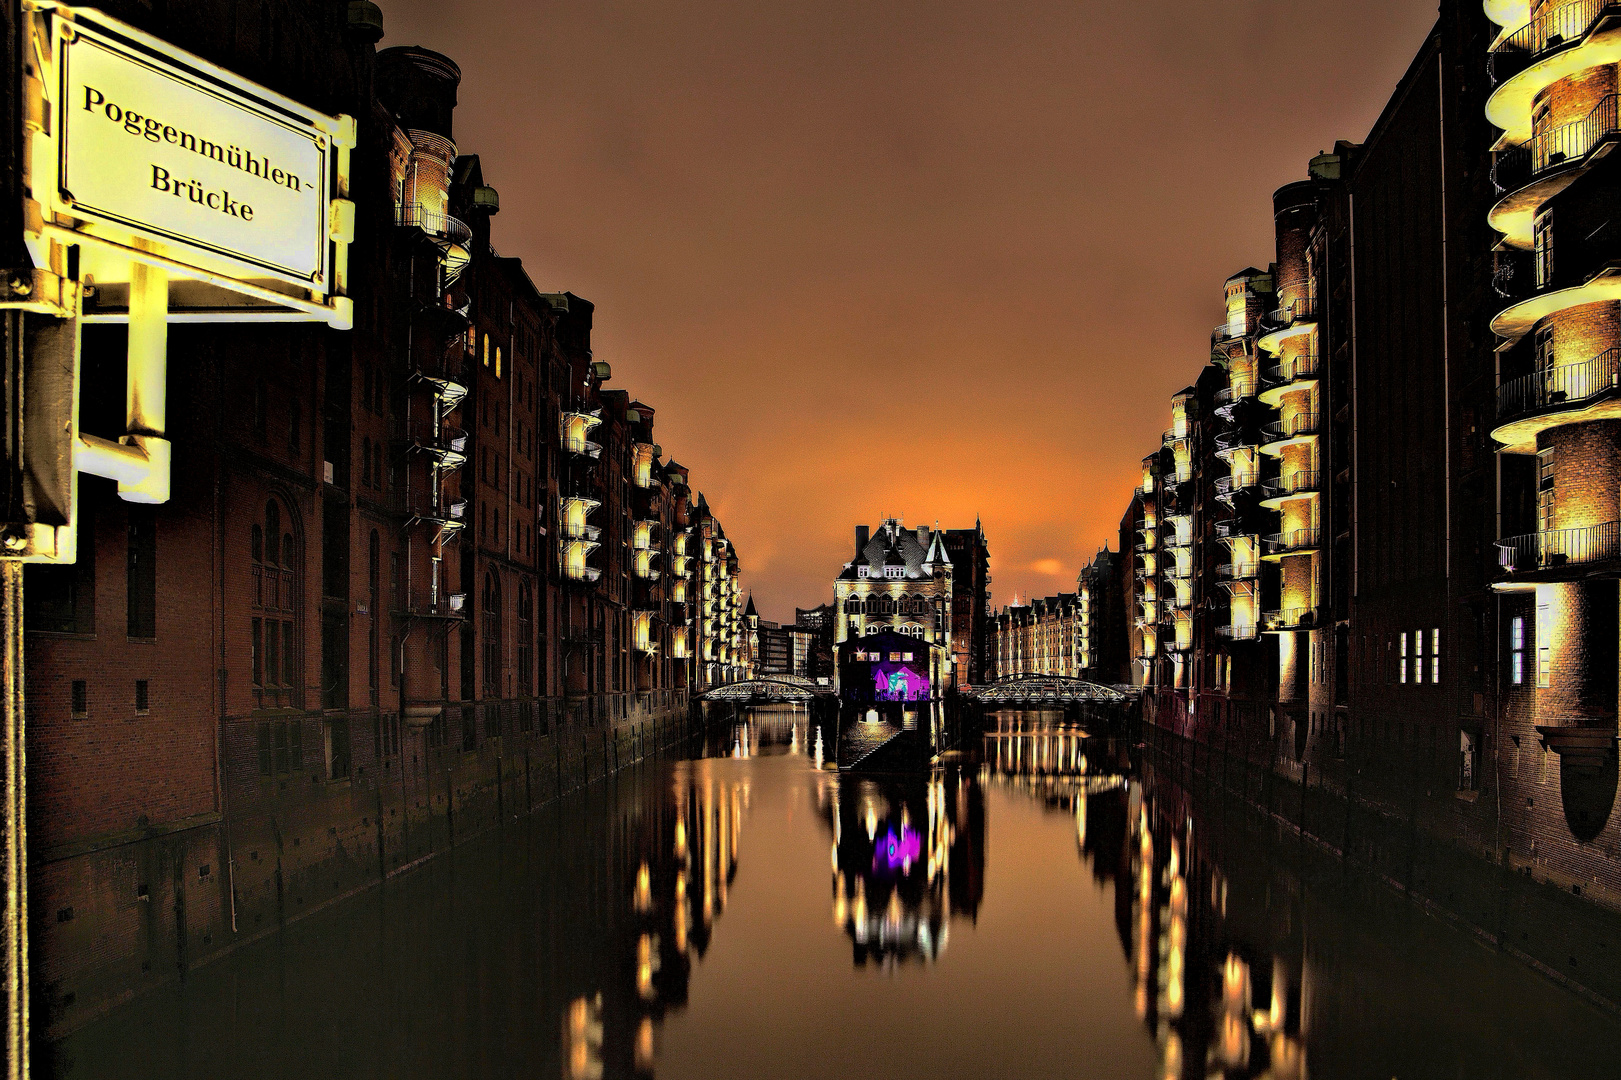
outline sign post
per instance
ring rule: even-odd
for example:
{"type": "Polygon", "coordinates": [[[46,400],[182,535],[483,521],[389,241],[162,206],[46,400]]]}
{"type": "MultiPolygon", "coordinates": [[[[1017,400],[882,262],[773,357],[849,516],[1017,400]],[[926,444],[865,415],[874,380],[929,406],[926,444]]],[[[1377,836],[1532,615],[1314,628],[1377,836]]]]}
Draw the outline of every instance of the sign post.
{"type": "Polygon", "coordinates": [[[0,110],[0,341],[5,353],[6,508],[0,527],[0,679],[5,697],[1,772],[5,785],[3,863],[6,1080],[28,1075],[28,1025],[22,563],[76,561],[77,476],[81,472],[112,478],[123,500],[157,505],[170,498],[172,453],[166,403],[168,326],[172,322],[310,321],[345,330],[352,326],[352,302],[346,294],[355,215],[349,196],[350,152],[357,142],[354,118],[323,114],[96,10],[45,0],[0,0],[0,72],[5,84],[0,110]],[[127,324],[126,433],[116,441],[79,432],[80,325],[94,322],[127,324]]]}

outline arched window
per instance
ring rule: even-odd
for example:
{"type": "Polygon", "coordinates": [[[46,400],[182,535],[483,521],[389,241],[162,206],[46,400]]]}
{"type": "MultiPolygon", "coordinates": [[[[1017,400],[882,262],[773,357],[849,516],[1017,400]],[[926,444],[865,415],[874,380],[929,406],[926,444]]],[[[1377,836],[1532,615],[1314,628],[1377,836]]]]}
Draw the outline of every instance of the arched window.
{"type": "Polygon", "coordinates": [[[493,571],[487,571],[484,584],[481,627],[483,642],[484,678],[483,696],[487,698],[502,697],[502,639],[501,597],[498,579],[493,571]]]}
{"type": "Polygon", "coordinates": [[[250,560],[251,585],[252,694],[255,708],[285,708],[299,705],[299,631],[301,583],[295,541],[291,528],[292,515],[289,511],[284,533],[282,504],[274,498],[266,503],[262,520],[251,525],[250,560]]]}

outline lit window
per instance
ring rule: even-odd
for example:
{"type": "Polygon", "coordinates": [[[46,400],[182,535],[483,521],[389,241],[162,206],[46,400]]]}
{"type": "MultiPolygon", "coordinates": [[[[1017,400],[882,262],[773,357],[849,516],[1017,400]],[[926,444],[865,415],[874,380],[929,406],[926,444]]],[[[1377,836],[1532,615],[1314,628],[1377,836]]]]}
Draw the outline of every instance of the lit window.
{"type": "Polygon", "coordinates": [[[858,568],[858,578],[863,579],[869,578],[870,568],[864,565],[858,568]]]}
{"type": "Polygon", "coordinates": [[[1510,680],[1513,685],[1522,685],[1524,681],[1525,649],[1525,621],[1523,617],[1517,616],[1510,621],[1510,680]]]}
{"type": "Polygon", "coordinates": [[[1408,635],[1403,631],[1400,635],[1399,660],[1399,682],[1405,684],[1407,681],[1408,647],[1408,635]]]}
{"type": "Polygon", "coordinates": [[[1537,656],[1537,686],[1544,688],[1551,687],[1551,613],[1548,604],[1539,604],[1537,610],[1537,620],[1535,629],[1537,656]]]}
{"type": "Polygon", "coordinates": [[[1431,684],[1439,684],[1441,675],[1440,638],[1441,632],[1439,627],[1431,630],[1430,661],[1431,667],[1430,678],[1431,684]]]}

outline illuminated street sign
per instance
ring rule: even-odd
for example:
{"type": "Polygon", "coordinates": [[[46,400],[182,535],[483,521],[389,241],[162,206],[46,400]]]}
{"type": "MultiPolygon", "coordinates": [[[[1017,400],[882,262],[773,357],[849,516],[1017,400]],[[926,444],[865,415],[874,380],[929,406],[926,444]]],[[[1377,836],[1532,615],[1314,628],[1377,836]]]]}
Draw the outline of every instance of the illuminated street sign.
{"type": "Polygon", "coordinates": [[[52,246],[79,245],[79,278],[94,286],[82,312],[88,321],[122,321],[129,316],[131,265],[142,262],[169,275],[167,321],[320,320],[345,329],[351,324],[352,302],[344,295],[355,210],[348,198],[349,151],[356,141],[353,118],[323,114],[92,9],[34,2],[28,4],[39,63],[28,85],[32,150],[24,231],[39,266],[52,265],[52,246]]]}
{"type": "Polygon", "coordinates": [[[269,274],[296,284],[319,287],[328,277],[327,202],[330,140],[319,125],[152,59],[84,25],[67,37],[60,65],[60,169],[58,189],[63,208],[75,217],[238,262],[251,277],[269,274]]]}

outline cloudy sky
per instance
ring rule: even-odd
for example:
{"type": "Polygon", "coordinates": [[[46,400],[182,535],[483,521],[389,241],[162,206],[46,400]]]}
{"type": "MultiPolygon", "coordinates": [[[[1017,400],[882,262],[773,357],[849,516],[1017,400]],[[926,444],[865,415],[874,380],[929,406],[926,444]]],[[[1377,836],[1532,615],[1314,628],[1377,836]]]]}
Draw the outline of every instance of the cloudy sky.
{"type": "Polygon", "coordinates": [[[455,138],[503,195],[493,243],[520,258],[543,291],[569,289],[596,302],[595,354],[613,363],[614,383],[656,407],[660,444],[691,471],[739,549],[745,577],[767,619],[825,600],[859,523],[902,514],[907,522],[965,528],[982,516],[990,540],[996,602],[1070,589],[1089,554],[1114,537],[1139,465],[1169,421],[1169,398],[1201,370],[1227,275],[1271,256],[1270,195],[1337,138],[1362,139],[1435,18],[1434,0],[1185,0],[1148,4],[1067,0],[591,0],[384,0],[388,45],[416,44],[448,53],[464,70],[455,138]]]}

